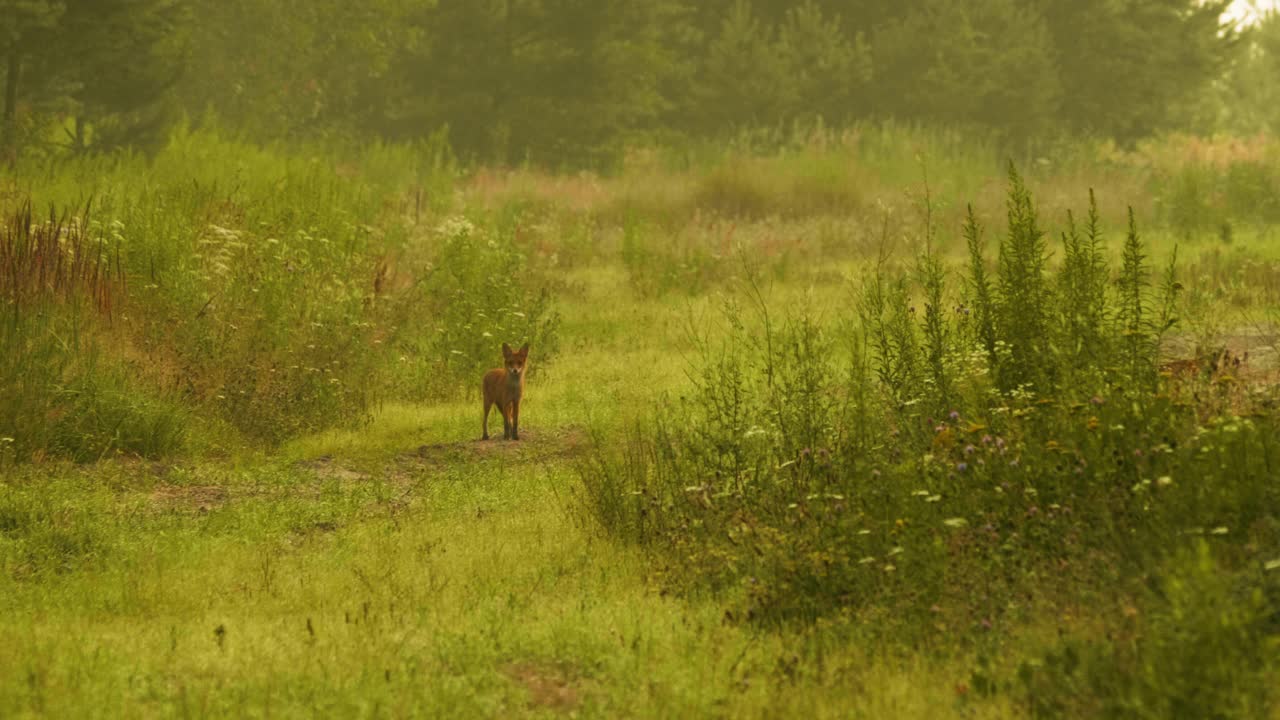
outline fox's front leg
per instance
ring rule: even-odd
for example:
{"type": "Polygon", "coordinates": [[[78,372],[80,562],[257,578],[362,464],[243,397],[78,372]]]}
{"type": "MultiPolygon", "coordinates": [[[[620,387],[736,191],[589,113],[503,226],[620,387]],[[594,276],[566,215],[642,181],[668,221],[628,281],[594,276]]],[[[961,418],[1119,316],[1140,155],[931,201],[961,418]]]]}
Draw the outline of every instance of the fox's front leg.
{"type": "Polygon", "coordinates": [[[508,404],[502,408],[503,412],[504,428],[504,440],[508,440],[512,439],[514,426],[512,405],[508,404]]]}
{"type": "Polygon", "coordinates": [[[518,433],[520,403],[519,399],[512,404],[511,440],[519,440],[518,433]]]}

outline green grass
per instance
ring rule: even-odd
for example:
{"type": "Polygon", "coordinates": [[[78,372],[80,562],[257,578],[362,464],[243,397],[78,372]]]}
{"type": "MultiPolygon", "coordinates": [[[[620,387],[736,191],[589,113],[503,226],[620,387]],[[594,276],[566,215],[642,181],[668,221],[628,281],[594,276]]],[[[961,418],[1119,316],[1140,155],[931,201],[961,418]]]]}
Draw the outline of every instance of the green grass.
{"type": "MultiPolygon", "coordinates": [[[[6,487],[5,510],[26,503],[41,505],[88,538],[76,546],[32,532],[16,541],[6,533],[0,652],[0,705],[8,716],[128,714],[341,714],[552,715],[570,709],[592,716],[773,716],[806,711],[831,717],[890,712],[921,716],[958,710],[954,686],[965,665],[903,656],[878,657],[855,642],[781,636],[726,623],[718,604],[665,597],[649,580],[645,558],[582,529],[569,510],[574,475],[560,455],[566,441],[531,423],[534,438],[517,447],[463,440],[424,452],[365,454],[362,461],[315,465],[247,464],[238,468],[156,469],[124,464],[6,487]],[[12,563],[38,547],[64,561],[58,570],[47,557],[34,577],[12,563]]],[[[415,416],[422,441],[449,438],[473,413],[460,408],[448,414],[415,416]]]]}
{"type": "MultiPolygon", "coordinates": [[[[1066,207],[1083,207],[1096,186],[1111,268],[1121,267],[1125,206],[1133,202],[1151,268],[1162,268],[1179,242],[1182,317],[1164,344],[1105,356],[1146,362],[1060,374],[1067,333],[993,374],[960,356],[976,336],[929,313],[968,299],[961,220],[970,201],[987,228],[989,261],[1004,230],[1005,165],[982,139],[889,126],[676,154],[638,155],[617,177],[555,177],[532,170],[458,173],[443,145],[372,148],[362,157],[325,148],[252,148],[201,133],[180,133],[157,158],[87,158],[16,170],[37,206],[95,201],[100,236],[119,249],[125,282],[111,318],[60,297],[39,297],[42,323],[8,327],[0,397],[26,402],[50,430],[24,435],[31,412],[0,413],[0,716],[40,716],[919,717],[1194,716],[1210,703],[1225,717],[1277,717],[1275,613],[1280,604],[1280,525],[1269,484],[1277,312],[1280,298],[1273,220],[1249,202],[1271,182],[1266,149],[1225,166],[1183,157],[1177,137],[1127,155],[1086,145],[1030,165],[1027,180],[1058,272],[1066,207]],[[839,423],[865,423],[844,474],[775,482],[744,501],[686,489],[723,480],[692,443],[710,437],[737,453],[762,453],[779,474],[839,423]],[[480,442],[479,371],[498,363],[498,345],[533,337],[520,443],[480,442]],[[867,286],[875,276],[905,290],[881,308],[920,348],[908,372],[855,383],[877,360],[849,354],[868,325],[867,286]],[[1166,360],[1208,356],[1221,345],[1253,352],[1248,370],[1230,384],[1207,372],[1159,399],[1117,386],[1166,360]],[[1127,464],[1085,493],[1051,468],[1069,448],[1101,467],[1115,448],[1159,445],[1141,433],[1164,423],[1180,448],[1127,464]],[[1026,465],[966,483],[950,475],[975,421],[1005,433],[1026,465]],[[741,434],[705,435],[717,411],[698,387],[736,376],[753,407],[741,434]],[[625,450],[649,443],[658,418],[671,430],[668,485],[627,485],[647,472],[625,450]],[[650,508],[664,533],[640,538],[611,522],[650,503],[655,487],[679,500],[650,508]],[[1046,495],[1038,504],[1081,502],[1077,516],[1029,521],[1027,495],[996,488],[1004,480],[1046,495]],[[1055,377],[1061,407],[1045,410],[1012,387],[1024,377],[1055,377]],[[925,239],[923,170],[927,169],[938,274],[915,261],[925,239]],[[758,345],[761,307],[777,328],[777,356],[758,345]],[[767,358],[794,407],[769,405],[767,358]],[[862,398],[866,417],[839,415],[821,402],[862,398]],[[988,521],[1019,528],[989,548],[980,528],[988,521]],[[804,431],[785,443],[767,432],[779,421],[804,431]],[[946,379],[953,406],[923,391],[946,379]],[[823,508],[832,494],[863,515],[823,508]],[[1090,406],[1095,383],[1109,403],[1090,406]],[[807,402],[822,422],[804,426],[807,402]]],[[[1159,273],[1145,302],[1158,315],[1159,273]]],[[[1108,308],[1119,305],[1119,285],[1107,282],[1108,308]]]]}

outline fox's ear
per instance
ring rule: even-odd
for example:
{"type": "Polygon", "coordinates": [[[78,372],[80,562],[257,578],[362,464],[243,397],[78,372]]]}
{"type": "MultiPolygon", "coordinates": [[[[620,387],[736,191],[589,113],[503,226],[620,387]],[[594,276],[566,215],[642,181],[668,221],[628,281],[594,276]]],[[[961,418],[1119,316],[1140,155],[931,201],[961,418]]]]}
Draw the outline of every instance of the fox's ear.
{"type": "Polygon", "coordinates": [[[517,353],[523,356],[527,356],[529,351],[529,344],[525,343],[517,353]]]}
{"type": "Polygon", "coordinates": [[[505,357],[510,357],[513,353],[508,343],[503,342],[502,346],[502,350],[505,357]]]}

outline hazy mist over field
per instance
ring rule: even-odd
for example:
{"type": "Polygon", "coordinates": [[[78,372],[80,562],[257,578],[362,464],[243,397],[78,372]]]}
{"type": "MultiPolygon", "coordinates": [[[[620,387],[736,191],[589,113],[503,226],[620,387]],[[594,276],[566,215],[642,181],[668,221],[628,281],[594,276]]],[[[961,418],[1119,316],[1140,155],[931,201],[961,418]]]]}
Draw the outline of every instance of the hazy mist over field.
{"type": "Polygon", "coordinates": [[[0,717],[1280,718],[1280,12],[1272,2],[1176,0],[0,0],[0,717]]]}

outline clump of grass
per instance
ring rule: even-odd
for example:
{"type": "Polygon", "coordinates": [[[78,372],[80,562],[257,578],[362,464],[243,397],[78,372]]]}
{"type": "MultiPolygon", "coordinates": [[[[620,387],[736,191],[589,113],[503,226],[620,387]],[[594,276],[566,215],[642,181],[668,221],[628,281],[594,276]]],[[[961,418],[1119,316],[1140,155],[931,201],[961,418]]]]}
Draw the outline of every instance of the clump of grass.
{"type": "Polygon", "coordinates": [[[87,212],[79,215],[51,213],[48,220],[36,221],[28,204],[9,216],[0,227],[0,434],[0,463],[50,455],[65,456],[78,461],[92,461],[116,451],[155,457],[172,451],[182,444],[185,420],[183,411],[139,386],[118,362],[105,356],[103,330],[125,303],[127,284],[121,266],[119,246],[108,236],[96,232],[87,212]]]}
{"type": "MultiPolygon", "coordinates": [[[[1242,569],[1224,568],[1208,542],[1201,542],[1194,548],[1179,552],[1158,575],[1143,613],[1135,608],[1120,635],[1107,644],[1067,638],[1038,658],[1022,663],[1008,690],[1021,697],[1033,718],[1094,716],[1119,717],[1195,717],[1244,718],[1265,717],[1277,699],[1271,681],[1277,666],[1276,646],[1280,639],[1276,608],[1280,600],[1280,576],[1259,566],[1242,569]]],[[[1000,692],[999,685],[987,684],[987,692],[1000,692]]]]}

